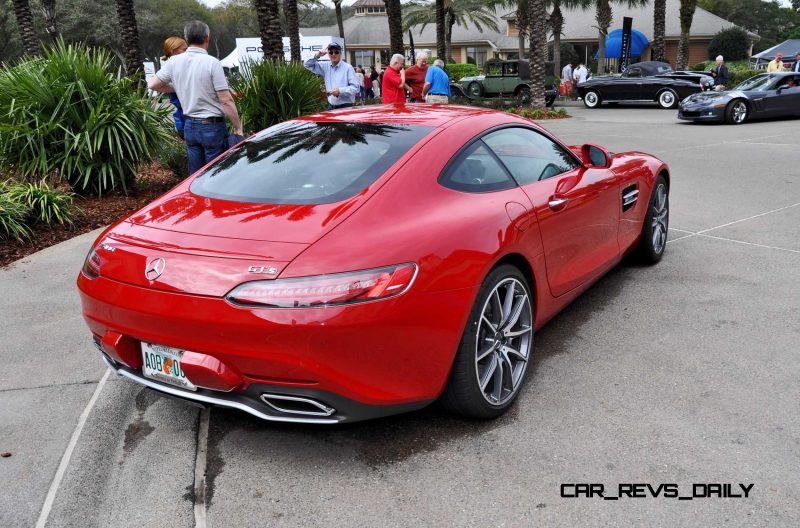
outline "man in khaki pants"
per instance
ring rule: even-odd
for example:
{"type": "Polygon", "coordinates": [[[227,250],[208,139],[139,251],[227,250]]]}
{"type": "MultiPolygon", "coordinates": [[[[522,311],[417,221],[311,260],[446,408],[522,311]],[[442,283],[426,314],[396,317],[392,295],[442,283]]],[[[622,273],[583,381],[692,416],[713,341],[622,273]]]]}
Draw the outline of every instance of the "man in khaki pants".
{"type": "Polygon", "coordinates": [[[433,67],[428,68],[425,78],[425,83],[421,94],[427,103],[436,104],[448,104],[450,93],[449,78],[444,70],[444,63],[440,58],[434,61],[433,67]]]}

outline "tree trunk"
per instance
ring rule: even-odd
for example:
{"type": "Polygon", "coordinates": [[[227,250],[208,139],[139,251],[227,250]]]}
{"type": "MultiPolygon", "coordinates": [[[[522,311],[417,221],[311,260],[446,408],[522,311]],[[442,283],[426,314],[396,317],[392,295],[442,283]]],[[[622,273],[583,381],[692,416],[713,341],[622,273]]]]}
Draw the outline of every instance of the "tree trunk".
{"type": "Polygon", "coordinates": [[[40,43],[33,24],[33,20],[28,0],[13,0],[13,6],[25,53],[32,55],[37,55],[41,53],[40,43]]]}
{"type": "Polygon", "coordinates": [[[447,52],[445,38],[445,0],[436,0],[436,49],[437,57],[447,62],[447,52]]]}
{"type": "Polygon", "coordinates": [[[519,57],[521,60],[524,56],[525,48],[525,38],[529,33],[530,25],[528,0],[518,0],[517,5],[516,20],[519,36],[519,57]]]}
{"type": "Polygon", "coordinates": [[[547,44],[547,21],[546,0],[528,0],[530,27],[530,55],[529,59],[530,71],[531,106],[535,108],[545,108],[545,68],[547,44]]]}
{"type": "Polygon", "coordinates": [[[549,21],[551,30],[553,35],[553,51],[554,73],[559,76],[561,69],[560,44],[561,43],[560,38],[563,31],[564,19],[563,14],[560,8],[560,0],[552,0],[553,8],[549,21]]]}
{"type": "Polygon", "coordinates": [[[389,30],[390,42],[390,54],[400,54],[405,56],[405,52],[403,40],[401,3],[400,0],[383,0],[386,7],[389,30]]]}
{"type": "Polygon", "coordinates": [[[279,12],[277,0],[255,0],[255,4],[261,39],[264,59],[284,60],[282,33],[279,20],[279,12]]]}
{"type": "Polygon", "coordinates": [[[687,70],[689,58],[689,44],[690,30],[695,10],[697,4],[697,0],[681,0],[680,9],[681,36],[678,48],[677,61],[676,70],[687,70]]]}
{"type": "Polygon", "coordinates": [[[598,38],[599,49],[598,54],[598,61],[597,72],[600,76],[605,73],[605,66],[606,58],[605,54],[606,40],[608,33],[608,29],[611,24],[613,15],[609,0],[598,0],[597,4],[596,19],[599,31],[598,38]]]}
{"type": "Polygon", "coordinates": [[[447,17],[447,21],[445,38],[446,42],[446,54],[447,58],[445,62],[451,63],[455,62],[452,55],[452,31],[455,24],[455,19],[452,14],[453,13],[448,12],[447,17]]]}
{"type": "Polygon", "coordinates": [[[653,43],[651,53],[651,60],[664,62],[666,58],[665,55],[665,20],[666,0],[654,0],[654,32],[653,43]]]}
{"type": "Polygon", "coordinates": [[[115,0],[119,22],[121,35],[121,41],[125,55],[125,66],[128,76],[132,76],[142,71],[143,67],[140,49],[138,28],[135,15],[133,0],[115,0]]]}
{"type": "Polygon", "coordinates": [[[334,4],[337,23],[339,31],[339,37],[344,38],[345,36],[343,24],[342,4],[342,0],[334,0],[334,4]]]}
{"type": "Polygon", "coordinates": [[[43,0],[42,3],[41,9],[46,31],[50,37],[52,42],[55,43],[58,39],[59,34],[57,28],[56,19],[55,0],[43,0]]]}
{"type": "Polygon", "coordinates": [[[301,58],[299,28],[298,9],[297,0],[284,0],[284,12],[287,20],[288,34],[290,45],[290,60],[296,62],[300,62],[301,58]]]}

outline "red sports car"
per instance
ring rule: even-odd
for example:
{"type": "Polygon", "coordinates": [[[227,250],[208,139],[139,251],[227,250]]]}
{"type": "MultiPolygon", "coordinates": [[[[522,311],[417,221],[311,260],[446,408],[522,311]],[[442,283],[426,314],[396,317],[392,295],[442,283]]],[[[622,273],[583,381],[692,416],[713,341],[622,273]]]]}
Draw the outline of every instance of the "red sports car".
{"type": "Polygon", "coordinates": [[[152,389],[204,404],[237,408],[268,421],[328,423],[359,420],[421,408],[438,399],[450,410],[470,417],[489,418],[502,414],[519,394],[533,350],[533,333],[630,252],[651,264],[662,258],[667,238],[669,170],[661,160],[638,152],[611,154],[594,145],[567,146],[531,121],[503,112],[453,106],[398,105],[339,110],[296,119],[262,131],[226,153],[151,204],[111,226],[95,241],[78,278],[84,316],[106,363],[114,371],[152,389]]]}

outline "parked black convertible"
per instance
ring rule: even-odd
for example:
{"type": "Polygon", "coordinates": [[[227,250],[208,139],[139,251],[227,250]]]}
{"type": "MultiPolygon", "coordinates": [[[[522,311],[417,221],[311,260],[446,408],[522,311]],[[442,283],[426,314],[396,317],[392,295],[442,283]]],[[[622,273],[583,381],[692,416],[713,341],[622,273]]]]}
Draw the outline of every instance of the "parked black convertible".
{"type": "Polygon", "coordinates": [[[713,87],[713,78],[702,72],[673,71],[669,64],[655,61],[647,61],[630,65],[623,74],[594,77],[577,85],[577,91],[587,108],[597,108],[604,102],[657,102],[661,107],[666,109],[675,107],[678,102],[691,95],[713,87]]]}
{"type": "Polygon", "coordinates": [[[708,92],[691,96],[681,102],[678,114],[679,119],[694,121],[722,121],[734,124],[740,124],[750,119],[789,116],[800,116],[800,73],[783,72],[781,73],[766,73],[757,75],[743,82],[731,90],[722,92],[708,92]]]}

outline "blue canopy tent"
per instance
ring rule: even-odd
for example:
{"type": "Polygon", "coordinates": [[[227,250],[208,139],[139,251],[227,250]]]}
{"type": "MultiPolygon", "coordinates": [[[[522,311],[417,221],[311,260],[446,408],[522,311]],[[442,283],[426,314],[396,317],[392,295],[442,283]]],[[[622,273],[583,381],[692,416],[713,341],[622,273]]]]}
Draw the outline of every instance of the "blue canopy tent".
{"type": "MultiPolygon", "coordinates": [[[[622,39],[623,29],[616,29],[608,34],[606,41],[606,47],[605,54],[607,59],[617,59],[622,58],[622,39]]],[[[649,44],[649,40],[644,34],[632,28],[631,37],[631,57],[641,57],[644,50],[649,44]]]]}

